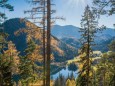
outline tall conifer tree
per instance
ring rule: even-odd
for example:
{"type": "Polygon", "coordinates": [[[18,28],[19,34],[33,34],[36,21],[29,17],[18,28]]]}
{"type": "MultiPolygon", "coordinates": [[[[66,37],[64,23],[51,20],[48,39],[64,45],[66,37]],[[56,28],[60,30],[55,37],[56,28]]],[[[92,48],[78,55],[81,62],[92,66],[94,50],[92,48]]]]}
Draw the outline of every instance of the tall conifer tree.
{"type": "Polygon", "coordinates": [[[92,62],[91,60],[92,52],[92,48],[91,48],[93,45],[95,35],[97,26],[98,26],[98,23],[95,17],[95,14],[91,11],[89,6],[86,6],[84,14],[82,17],[81,24],[80,33],[81,31],[81,37],[82,35],[81,40],[81,42],[83,46],[81,48],[80,55],[80,59],[79,63],[81,66],[81,68],[79,72],[78,79],[79,82],[78,83],[77,82],[78,86],[91,86],[91,66],[92,62]]]}

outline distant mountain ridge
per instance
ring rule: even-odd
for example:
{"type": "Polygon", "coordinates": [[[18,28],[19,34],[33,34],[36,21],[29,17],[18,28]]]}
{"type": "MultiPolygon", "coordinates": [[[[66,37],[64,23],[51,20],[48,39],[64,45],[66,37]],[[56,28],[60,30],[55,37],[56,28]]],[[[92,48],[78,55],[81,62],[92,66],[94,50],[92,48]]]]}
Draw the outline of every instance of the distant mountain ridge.
{"type": "MultiPolygon", "coordinates": [[[[81,45],[79,40],[81,36],[80,37],[79,27],[77,27],[70,25],[62,26],[58,25],[54,25],[52,28],[52,34],[56,37],[60,39],[65,42],[65,43],[70,45],[76,48],[77,49],[79,49],[81,45]]],[[[93,47],[94,50],[99,50],[103,52],[108,51],[108,44],[110,44],[112,40],[115,40],[115,30],[110,28],[106,28],[105,30],[97,32],[96,35],[95,40],[94,38],[96,46],[93,47]]]]}
{"type": "Polygon", "coordinates": [[[70,37],[80,38],[79,28],[71,25],[63,26],[58,25],[54,25],[52,28],[51,32],[52,34],[53,35],[58,38],[60,39],[70,37]]]}
{"type": "MultiPolygon", "coordinates": [[[[79,27],[78,27],[71,25],[59,26],[61,25],[54,25],[52,28],[52,32],[51,30],[52,35],[53,35],[58,38],[60,39],[65,38],[70,38],[68,37],[72,38],[71,37],[78,39],[81,37],[79,30],[79,27]]],[[[96,36],[100,37],[98,36],[103,36],[108,35],[113,37],[114,35],[115,37],[115,29],[109,28],[107,28],[101,32],[96,33],[96,36]]]]}
{"type": "MultiPolygon", "coordinates": [[[[15,18],[7,20],[4,24],[4,31],[9,34],[8,40],[14,41],[12,42],[15,43],[16,47],[18,50],[19,51],[20,51],[23,56],[24,54],[24,50],[25,50],[27,46],[26,39],[26,34],[22,34],[22,33],[18,36],[14,35],[14,32],[18,30],[24,28],[22,29],[27,29],[26,22],[30,22],[28,21],[22,21],[22,19],[20,18],[15,18]]],[[[77,50],[73,47],[68,44],[65,43],[57,38],[58,37],[51,36],[51,46],[52,54],[54,55],[55,61],[63,61],[74,58],[77,54],[77,50]]],[[[43,41],[40,39],[39,37],[39,41],[43,41]]],[[[41,29],[38,27],[39,30],[43,30],[41,29]]],[[[42,35],[42,33],[37,33],[40,34],[42,35]]],[[[36,26],[35,24],[34,26],[36,26]]]]}

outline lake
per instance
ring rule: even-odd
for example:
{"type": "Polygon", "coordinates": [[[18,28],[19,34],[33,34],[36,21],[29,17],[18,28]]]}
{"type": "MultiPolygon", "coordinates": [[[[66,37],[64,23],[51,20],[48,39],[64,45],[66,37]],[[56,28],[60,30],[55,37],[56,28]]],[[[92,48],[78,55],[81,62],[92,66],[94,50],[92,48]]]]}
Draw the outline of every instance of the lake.
{"type": "MultiPolygon", "coordinates": [[[[57,73],[50,76],[55,80],[59,75],[60,74],[61,74],[65,77],[68,77],[68,73],[69,75],[73,72],[67,69],[69,68],[67,67],[65,68],[64,68],[57,73]]],[[[74,77],[77,77],[78,73],[77,75],[77,71],[76,71],[74,72],[73,73],[74,77]]]]}

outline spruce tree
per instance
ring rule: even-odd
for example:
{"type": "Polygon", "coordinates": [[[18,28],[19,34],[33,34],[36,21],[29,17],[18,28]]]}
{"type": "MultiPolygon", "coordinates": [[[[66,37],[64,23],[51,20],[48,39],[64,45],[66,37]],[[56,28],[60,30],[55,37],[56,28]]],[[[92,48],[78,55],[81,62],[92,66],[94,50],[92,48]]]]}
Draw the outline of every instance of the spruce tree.
{"type": "Polygon", "coordinates": [[[81,66],[81,68],[79,72],[78,79],[76,80],[78,80],[77,84],[79,85],[77,86],[91,86],[91,66],[92,62],[91,58],[92,54],[92,46],[94,45],[93,41],[94,43],[95,32],[96,34],[96,29],[98,25],[98,23],[96,19],[95,14],[91,11],[89,6],[86,6],[84,14],[82,17],[81,24],[80,33],[81,31],[81,36],[82,36],[80,40],[81,40],[82,45],[80,53],[80,55],[79,59],[80,59],[79,63],[81,66]]]}

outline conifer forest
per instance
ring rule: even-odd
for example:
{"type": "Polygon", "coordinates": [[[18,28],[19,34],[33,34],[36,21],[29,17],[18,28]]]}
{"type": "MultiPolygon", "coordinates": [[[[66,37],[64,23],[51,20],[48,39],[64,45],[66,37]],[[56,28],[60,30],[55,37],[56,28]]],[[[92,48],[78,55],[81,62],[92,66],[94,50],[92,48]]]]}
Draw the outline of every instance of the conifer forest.
{"type": "Polygon", "coordinates": [[[0,86],[115,86],[115,0],[0,0],[0,86]]]}

